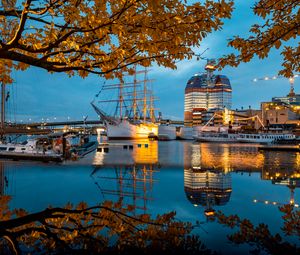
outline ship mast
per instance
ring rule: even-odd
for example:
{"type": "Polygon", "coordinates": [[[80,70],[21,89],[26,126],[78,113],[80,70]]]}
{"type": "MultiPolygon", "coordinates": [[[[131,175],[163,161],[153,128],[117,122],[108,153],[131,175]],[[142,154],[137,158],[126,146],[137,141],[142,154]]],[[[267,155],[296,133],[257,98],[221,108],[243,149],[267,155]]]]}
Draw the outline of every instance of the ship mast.
{"type": "Polygon", "coordinates": [[[147,71],[145,67],[144,82],[144,87],[143,91],[144,95],[143,100],[143,118],[144,122],[146,122],[147,108],[147,71]]]}
{"type": "Polygon", "coordinates": [[[120,119],[122,119],[122,115],[123,99],[123,81],[121,81],[119,88],[119,101],[120,115],[120,119]]]}
{"type": "Polygon", "coordinates": [[[136,65],[134,65],[134,83],[133,98],[133,119],[136,120],[137,118],[137,93],[136,88],[137,84],[136,73],[137,75],[136,70],[136,65]]]}
{"type": "Polygon", "coordinates": [[[150,103],[150,118],[151,122],[155,123],[153,122],[155,122],[154,107],[154,101],[153,90],[151,90],[150,103]]]}

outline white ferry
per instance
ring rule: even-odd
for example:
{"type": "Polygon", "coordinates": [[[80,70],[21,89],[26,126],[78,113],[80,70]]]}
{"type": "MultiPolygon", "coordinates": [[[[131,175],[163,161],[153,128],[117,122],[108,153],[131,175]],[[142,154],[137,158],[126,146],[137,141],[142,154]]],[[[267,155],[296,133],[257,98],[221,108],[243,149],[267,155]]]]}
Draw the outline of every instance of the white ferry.
{"type": "Polygon", "coordinates": [[[198,142],[216,142],[227,143],[231,143],[238,142],[237,137],[238,139],[238,134],[234,133],[230,133],[224,132],[225,133],[219,132],[201,132],[196,136],[194,136],[194,139],[198,142]]]}
{"type": "Polygon", "coordinates": [[[243,143],[276,143],[276,141],[285,140],[293,140],[296,138],[295,135],[294,135],[290,133],[273,133],[267,132],[265,133],[239,133],[238,138],[237,136],[237,141],[243,143]]]}

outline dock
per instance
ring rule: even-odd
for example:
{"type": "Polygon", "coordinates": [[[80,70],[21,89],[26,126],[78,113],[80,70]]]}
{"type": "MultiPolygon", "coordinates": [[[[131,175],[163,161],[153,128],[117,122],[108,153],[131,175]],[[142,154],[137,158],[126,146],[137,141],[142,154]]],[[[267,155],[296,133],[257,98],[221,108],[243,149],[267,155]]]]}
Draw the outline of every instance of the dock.
{"type": "Polygon", "coordinates": [[[46,162],[63,162],[63,158],[62,155],[47,155],[40,153],[27,154],[25,153],[8,153],[10,152],[3,154],[0,153],[0,158],[8,159],[16,161],[21,160],[39,161],[46,162]]]}

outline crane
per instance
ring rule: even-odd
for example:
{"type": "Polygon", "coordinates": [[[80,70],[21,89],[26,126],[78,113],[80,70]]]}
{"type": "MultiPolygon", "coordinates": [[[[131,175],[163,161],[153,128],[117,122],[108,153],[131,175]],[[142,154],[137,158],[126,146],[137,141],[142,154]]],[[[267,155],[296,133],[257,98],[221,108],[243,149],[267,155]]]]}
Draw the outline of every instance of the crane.
{"type": "MultiPolygon", "coordinates": [[[[289,78],[288,78],[290,85],[290,91],[288,95],[290,97],[291,97],[295,96],[294,87],[294,82],[296,77],[297,79],[300,75],[300,74],[295,74],[295,75],[289,78]]],[[[260,80],[268,81],[271,80],[275,80],[281,78],[287,78],[283,76],[276,76],[276,75],[271,77],[267,76],[259,78],[255,78],[251,81],[256,82],[258,82],[260,80]]]]}

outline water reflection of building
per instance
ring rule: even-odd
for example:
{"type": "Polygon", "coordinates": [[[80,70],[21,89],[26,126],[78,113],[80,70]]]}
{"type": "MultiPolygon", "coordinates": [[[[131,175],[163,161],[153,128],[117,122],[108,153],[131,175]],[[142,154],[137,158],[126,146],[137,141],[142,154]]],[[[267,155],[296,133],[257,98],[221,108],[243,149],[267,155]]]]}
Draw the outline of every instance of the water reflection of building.
{"type": "Polygon", "coordinates": [[[210,209],[214,205],[224,205],[229,201],[232,189],[231,188],[231,175],[218,170],[202,170],[196,169],[190,168],[192,169],[184,169],[184,190],[189,201],[196,206],[201,205],[206,207],[206,209],[210,209]]]}
{"type": "Polygon", "coordinates": [[[153,184],[155,183],[154,175],[158,170],[158,145],[157,141],[150,141],[135,141],[119,144],[121,143],[110,143],[110,145],[98,147],[93,163],[95,167],[92,177],[95,178],[95,182],[104,198],[116,202],[122,199],[122,204],[131,207],[134,213],[138,210],[142,210],[145,214],[147,210],[147,202],[153,200],[152,193],[153,184]]]}
{"type": "MultiPolygon", "coordinates": [[[[297,205],[294,200],[294,193],[296,189],[300,187],[300,153],[280,152],[269,151],[259,152],[256,146],[250,145],[228,144],[197,143],[199,144],[186,144],[184,148],[184,184],[187,197],[192,204],[199,205],[205,205],[205,202],[210,201],[216,205],[226,204],[229,201],[230,195],[223,192],[232,187],[227,184],[231,181],[230,176],[230,172],[234,171],[243,174],[246,172],[250,175],[254,172],[260,173],[262,180],[270,180],[275,185],[285,185],[290,191],[290,195],[289,199],[291,204],[297,205]]],[[[257,201],[260,199],[265,202],[266,198],[263,197],[254,199],[257,201]]],[[[273,204],[279,204],[275,200],[273,204]]]]}
{"type": "Polygon", "coordinates": [[[264,158],[264,154],[259,154],[256,146],[249,145],[233,144],[225,144],[203,143],[199,143],[195,144],[184,144],[184,168],[186,169],[197,166],[202,169],[212,169],[219,170],[226,173],[233,171],[247,171],[254,172],[252,171],[260,172],[263,167],[265,159],[264,158]]]}
{"type": "Polygon", "coordinates": [[[291,153],[285,152],[277,153],[265,152],[266,163],[262,171],[261,178],[264,180],[269,180],[275,185],[281,185],[285,186],[290,190],[290,194],[289,203],[295,205],[294,193],[296,188],[300,188],[300,169],[299,165],[300,153],[291,153]]]}
{"type": "Polygon", "coordinates": [[[193,145],[187,145],[184,150],[184,157],[185,161],[184,168],[184,189],[187,199],[195,206],[200,205],[206,207],[204,212],[206,216],[214,216],[214,211],[213,206],[219,206],[224,205],[229,201],[232,189],[231,188],[231,174],[226,172],[227,167],[223,169],[211,168],[212,167],[207,168],[202,162],[207,160],[206,156],[209,158],[209,162],[214,163],[210,153],[206,155],[204,151],[200,150],[200,146],[197,144],[193,145]]]}

